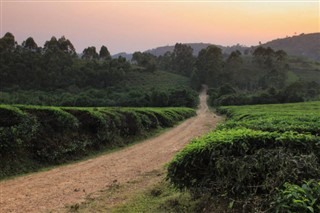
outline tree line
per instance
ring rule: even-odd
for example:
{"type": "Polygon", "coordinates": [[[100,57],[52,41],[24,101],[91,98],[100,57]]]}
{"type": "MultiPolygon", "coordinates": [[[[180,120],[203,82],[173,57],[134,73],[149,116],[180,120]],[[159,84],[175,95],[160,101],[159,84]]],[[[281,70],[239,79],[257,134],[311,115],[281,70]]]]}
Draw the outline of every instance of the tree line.
{"type": "Polygon", "coordinates": [[[123,58],[112,59],[106,46],[102,46],[98,54],[95,47],[89,47],[84,49],[80,59],[71,41],[62,36],[61,38],[52,37],[50,40],[46,41],[43,47],[38,46],[32,37],[27,38],[21,45],[17,44],[14,37],[11,33],[6,33],[0,40],[0,76],[1,80],[0,89],[11,88],[48,90],[65,88],[74,85],[80,88],[89,87],[100,88],[113,85],[118,81],[122,79],[126,72],[130,72],[130,63],[123,58]]]}
{"type": "MultiPolygon", "coordinates": [[[[243,54],[237,50],[228,55],[223,54],[221,49],[213,45],[201,50],[198,56],[194,56],[192,48],[185,44],[177,43],[173,51],[157,57],[147,52],[134,52],[131,62],[122,57],[112,59],[107,47],[101,46],[99,53],[94,45],[86,48],[78,55],[71,41],[63,36],[58,39],[54,37],[44,43],[43,47],[38,46],[31,36],[18,45],[12,33],[6,33],[0,40],[0,89],[5,91],[28,90],[48,91],[65,90],[69,88],[77,88],[81,90],[110,88],[114,86],[119,87],[119,82],[127,77],[129,72],[144,72],[153,73],[157,70],[163,70],[185,76],[189,78],[193,89],[198,90],[202,84],[207,84],[210,88],[210,99],[212,104],[218,105],[266,103],[289,102],[317,99],[320,91],[320,86],[315,82],[295,82],[289,86],[287,82],[287,74],[290,69],[287,60],[288,56],[285,51],[281,50],[276,51],[268,47],[259,46],[243,54]]],[[[136,103],[138,99],[134,96],[126,95],[127,100],[113,104],[136,103]]],[[[147,99],[151,94],[140,94],[139,99],[143,97],[144,102],[148,102],[148,106],[160,101],[150,101],[156,98],[147,99]]],[[[167,106],[167,98],[171,95],[167,91],[159,105],[167,106]]],[[[100,105],[109,101],[98,101],[100,105]]],[[[188,93],[185,98],[193,96],[188,93]]],[[[66,102],[76,102],[67,100],[66,102]]]]}
{"type": "MultiPolygon", "coordinates": [[[[130,80],[131,72],[150,72],[145,69],[144,59],[140,59],[139,63],[143,63],[143,66],[132,64],[123,57],[112,59],[111,55],[106,46],[102,46],[98,53],[96,47],[92,46],[85,48],[81,54],[77,54],[72,42],[63,36],[60,38],[53,37],[45,43],[43,47],[38,46],[32,37],[28,38],[19,45],[15,39],[14,35],[10,33],[6,33],[0,40],[0,87],[2,94],[0,97],[0,103],[13,104],[55,105],[64,106],[135,106],[150,107],[155,106],[159,107],[178,106],[196,107],[198,99],[197,93],[189,88],[181,88],[179,84],[174,88],[160,89],[156,87],[151,90],[146,91],[138,86],[131,88],[124,84],[130,80]]],[[[155,72],[154,77],[157,77],[155,72]]]]}
{"type": "Polygon", "coordinates": [[[168,52],[163,55],[158,57],[154,56],[147,52],[137,52],[133,54],[133,61],[139,65],[145,67],[145,70],[152,71],[158,68],[166,70],[183,75],[188,76],[191,80],[192,87],[196,89],[200,88],[202,84],[206,84],[211,88],[209,92],[211,105],[236,105],[249,104],[299,102],[307,100],[314,100],[319,98],[320,90],[320,85],[315,82],[307,82],[300,80],[296,82],[288,83],[288,72],[291,68],[288,63],[288,56],[286,52],[282,50],[276,51],[269,47],[258,46],[258,47],[249,49],[243,54],[237,50],[228,55],[223,54],[221,49],[213,45],[201,50],[197,56],[193,56],[193,50],[189,45],[177,43],[174,48],[173,52],[168,52]]]}
{"type": "Polygon", "coordinates": [[[240,89],[249,90],[253,90],[270,87],[281,88],[285,83],[288,66],[286,59],[287,55],[283,50],[275,51],[273,49],[260,46],[253,51],[252,56],[253,57],[243,56],[239,50],[234,51],[229,55],[227,57],[223,54],[221,49],[213,45],[201,50],[197,56],[193,56],[193,50],[189,45],[177,43],[174,48],[173,52],[168,52],[161,56],[157,57],[147,52],[134,52],[132,60],[149,71],[155,71],[157,68],[173,72],[190,77],[194,85],[208,84],[211,87],[215,88],[227,83],[231,84],[240,89]]]}

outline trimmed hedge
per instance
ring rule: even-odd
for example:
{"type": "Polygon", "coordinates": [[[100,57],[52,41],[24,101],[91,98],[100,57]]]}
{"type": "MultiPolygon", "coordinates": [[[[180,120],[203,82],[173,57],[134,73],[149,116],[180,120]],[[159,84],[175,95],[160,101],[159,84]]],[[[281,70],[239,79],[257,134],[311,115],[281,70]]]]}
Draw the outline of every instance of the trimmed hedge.
{"type": "Polygon", "coordinates": [[[252,106],[241,106],[237,107],[233,106],[227,107],[220,107],[216,110],[220,113],[225,114],[229,118],[225,124],[219,126],[219,129],[230,129],[238,127],[243,127],[252,129],[256,130],[271,131],[285,132],[286,131],[293,131],[301,133],[310,133],[314,135],[320,135],[320,102],[304,102],[306,103],[288,104],[260,105],[252,106]]]}
{"type": "Polygon", "coordinates": [[[168,167],[168,176],[171,182],[181,189],[185,188],[224,193],[237,196],[249,195],[253,193],[271,193],[285,182],[299,183],[306,178],[316,178],[320,177],[320,137],[292,132],[287,132],[283,134],[275,132],[266,132],[247,129],[233,129],[225,130],[215,131],[194,140],[173,159],[168,167]]]}
{"type": "MultiPolygon", "coordinates": [[[[276,211],[276,200],[285,183],[300,185],[312,179],[319,182],[320,172],[320,102],[311,102],[307,103],[267,105],[245,106],[238,107],[234,106],[218,108],[218,112],[228,115],[225,123],[219,125],[217,129],[202,137],[195,139],[180,152],[176,156],[168,165],[168,178],[177,188],[186,189],[196,195],[220,196],[231,199],[233,208],[246,212],[261,212],[272,209],[276,211]]],[[[294,203],[287,199],[283,201],[282,209],[287,204],[289,209],[296,209],[294,203]]],[[[315,207],[306,205],[306,209],[315,207]]]]}
{"type": "Polygon", "coordinates": [[[35,170],[43,167],[81,158],[91,152],[123,145],[131,142],[135,138],[143,136],[155,129],[170,127],[178,122],[195,115],[195,110],[187,108],[102,108],[52,107],[35,106],[17,105],[13,106],[5,105],[0,105],[0,178],[35,170]]]}

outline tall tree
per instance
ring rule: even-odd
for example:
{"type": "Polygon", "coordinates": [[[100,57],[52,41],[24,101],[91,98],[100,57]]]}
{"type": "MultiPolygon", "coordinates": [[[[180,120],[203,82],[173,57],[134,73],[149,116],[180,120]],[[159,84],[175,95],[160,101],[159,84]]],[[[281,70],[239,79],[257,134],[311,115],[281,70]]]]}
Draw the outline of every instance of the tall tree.
{"type": "Polygon", "coordinates": [[[103,60],[111,60],[111,56],[109,51],[108,50],[106,46],[102,46],[99,53],[99,58],[103,60]]]}
{"type": "Polygon", "coordinates": [[[96,48],[93,46],[86,48],[83,50],[83,53],[82,58],[85,59],[91,60],[96,59],[100,58],[99,57],[98,53],[96,52],[96,48]]]}
{"type": "Polygon", "coordinates": [[[70,40],[66,39],[63,35],[58,41],[58,45],[60,49],[61,50],[66,53],[70,54],[71,55],[75,55],[76,53],[75,49],[73,45],[70,40]]]}
{"type": "Polygon", "coordinates": [[[63,36],[61,38],[57,39],[57,38],[53,36],[50,40],[45,42],[44,47],[44,52],[46,53],[51,51],[52,52],[62,52],[68,54],[72,56],[75,56],[76,52],[74,47],[72,43],[67,39],[63,36]]]}
{"type": "Polygon", "coordinates": [[[10,52],[14,51],[14,50],[17,45],[17,41],[16,43],[15,38],[12,33],[8,32],[0,39],[0,51],[12,51],[10,52]]]}
{"type": "Polygon", "coordinates": [[[133,54],[132,61],[137,63],[140,66],[144,67],[146,71],[150,72],[154,72],[156,69],[156,56],[153,55],[149,53],[145,52],[141,53],[142,52],[136,52],[133,54]]]}
{"type": "Polygon", "coordinates": [[[177,43],[174,48],[172,55],[173,70],[178,73],[187,76],[191,76],[192,71],[193,71],[195,59],[193,55],[193,49],[189,46],[185,44],[177,43]]]}
{"type": "Polygon", "coordinates": [[[158,56],[157,61],[159,69],[169,71],[173,71],[173,64],[172,59],[173,61],[173,56],[172,52],[168,51],[163,55],[158,56]]]}
{"type": "Polygon", "coordinates": [[[22,42],[22,46],[23,48],[28,50],[35,51],[38,49],[38,46],[32,37],[28,37],[25,41],[22,42]]]}
{"type": "Polygon", "coordinates": [[[241,52],[238,50],[231,52],[226,61],[224,69],[222,74],[223,82],[226,83],[231,83],[231,82],[234,78],[235,70],[237,70],[241,69],[243,62],[242,58],[241,57],[241,52]]]}
{"type": "Polygon", "coordinates": [[[196,63],[199,78],[202,82],[214,87],[218,87],[220,83],[220,79],[222,71],[223,64],[222,51],[221,49],[213,45],[211,45],[206,48],[201,50],[199,53],[196,63]]]}
{"type": "Polygon", "coordinates": [[[54,52],[60,49],[59,48],[59,47],[57,38],[54,36],[52,36],[50,40],[45,42],[44,47],[44,49],[43,47],[45,53],[48,53],[49,51],[54,52]]]}

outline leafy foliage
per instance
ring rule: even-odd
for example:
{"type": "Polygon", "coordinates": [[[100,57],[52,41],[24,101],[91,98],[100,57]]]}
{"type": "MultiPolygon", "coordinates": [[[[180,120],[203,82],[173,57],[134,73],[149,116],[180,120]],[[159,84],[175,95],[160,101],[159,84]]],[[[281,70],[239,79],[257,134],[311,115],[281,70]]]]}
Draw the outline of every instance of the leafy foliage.
{"type": "Polygon", "coordinates": [[[276,203],[277,203],[276,212],[292,212],[311,213],[320,212],[320,182],[313,180],[305,181],[302,185],[298,185],[287,183],[285,183],[283,189],[280,190],[276,203]]]}
{"type": "Polygon", "coordinates": [[[195,110],[188,108],[107,108],[103,107],[93,108],[55,107],[17,105],[13,106],[7,105],[0,105],[0,163],[1,173],[0,178],[33,170],[49,165],[53,165],[80,158],[93,151],[125,145],[137,137],[145,135],[146,133],[159,128],[164,128],[172,126],[182,120],[195,115],[195,110]]]}
{"type": "Polygon", "coordinates": [[[307,102],[305,103],[285,104],[281,105],[277,104],[271,105],[247,106],[242,106],[236,107],[232,106],[226,107],[222,107],[218,108],[218,112],[225,114],[232,118],[218,128],[220,129],[229,129],[237,127],[244,127],[256,130],[285,132],[286,131],[293,131],[301,133],[310,133],[314,135],[320,135],[320,115],[319,111],[320,107],[320,102],[307,102]]]}
{"type": "Polygon", "coordinates": [[[308,82],[296,81],[286,86],[281,89],[276,89],[272,87],[265,90],[257,91],[253,93],[236,90],[228,84],[223,85],[217,89],[211,89],[209,93],[209,101],[210,105],[215,106],[243,105],[264,104],[287,103],[301,102],[311,100],[315,100],[319,97],[320,89],[320,85],[315,82],[308,82]],[[226,93],[220,93],[221,89],[226,88],[224,87],[228,86],[232,92],[226,93]]]}
{"type": "MultiPolygon", "coordinates": [[[[314,179],[319,181],[320,173],[320,131],[319,120],[320,102],[309,102],[308,103],[273,105],[246,106],[238,107],[220,107],[218,111],[227,115],[228,119],[225,123],[220,125],[217,130],[194,140],[171,161],[168,167],[168,178],[175,186],[181,189],[188,188],[194,195],[215,194],[223,195],[236,200],[235,208],[250,212],[276,208],[275,200],[279,192],[276,188],[281,188],[284,183],[297,184],[303,184],[305,180],[314,179]]],[[[298,209],[295,203],[284,199],[285,194],[280,191],[280,198],[283,206],[277,208],[283,211],[286,204],[291,211],[298,209]]]]}
{"type": "MultiPolygon", "coordinates": [[[[80,56],[77,55],[74,47],[71,42],[63,36],[58,39],[54,37],[47,41],[43,47],[39,47],[35,42],[31,36],[19,46],[11,33],[7,33],[3,38],[0,38],[0,76],[1,80],[0,87],[1,91],[0,100],[0,104],[60,105],[58,106],[123,106],[164,107],[173,106],[194,107],[197,105],[198,95],[190,87],[190,80],[186,77],[171,73],[161,71],[157,71],[156,61],[156,57],[148,53],[135,52],[133,60],[138,65],[129,63],[125,58],[120,57],[116,59],[112,59],[106,46],[102,46],[98,54],[95,46],[85,48],[80,56]]],[[[175,55],[179,58],[181,65],[185,65],[180,56],[184,52],[181,51],[175,55]]],[[[179,74],[183,71],[179,70],[179,74]]]]}
{"type": "Polygon", "coordinates": [[[162,71],[155,71],[154,73],[138,72],[131,72],[127,73],[123,80],[119,80],[118,84],[104,88],[80,88],[74,85],[70,85],[67,89],[59,89],[52,91],[30,90],[11,90],[7,89],[0,92],[0,103],[9,104],[51,105],[62,106],[80,106],[84,107],[95,106],[128,106],[135,107],[170,106],[180,106],[193,107],[197,106],[198,100],[198,93],[188,87],[189,81],[186,77],[162,71]],[[160,104],[157,105],[152,96],[160,94],[165,94],[165,96],[170,99],[166,101],[160,99],[160,104]]]}

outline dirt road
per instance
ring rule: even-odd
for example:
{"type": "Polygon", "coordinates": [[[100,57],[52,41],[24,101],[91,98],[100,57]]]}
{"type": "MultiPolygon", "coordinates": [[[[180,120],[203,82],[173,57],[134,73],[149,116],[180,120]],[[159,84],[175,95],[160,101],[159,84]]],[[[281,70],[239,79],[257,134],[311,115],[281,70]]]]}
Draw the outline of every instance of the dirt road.
{"type": "Polygon", "coordinates": [[[119,151],[108,154],[92,159],[77,163],[59,167],[48,171],[28,175],[10,180],[0,182],[0,212],[45,212],[49,209],[55,209],[83,201],[88,194],[96,192],[115,182],[122,183],[140,178],[141,174],[160,169],[166,163],[171,160],[175,153],[185,146],[192,138],[203,134],[215,127],[220,118],[209,111],[206,102],[206,93],[204,90],[200,95],[200,104],[196,116],[187,120],[178,126],[156,137],[134,145],[119,151]]]}

